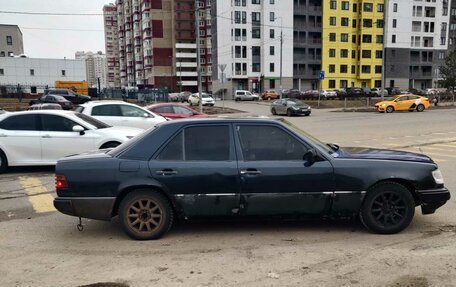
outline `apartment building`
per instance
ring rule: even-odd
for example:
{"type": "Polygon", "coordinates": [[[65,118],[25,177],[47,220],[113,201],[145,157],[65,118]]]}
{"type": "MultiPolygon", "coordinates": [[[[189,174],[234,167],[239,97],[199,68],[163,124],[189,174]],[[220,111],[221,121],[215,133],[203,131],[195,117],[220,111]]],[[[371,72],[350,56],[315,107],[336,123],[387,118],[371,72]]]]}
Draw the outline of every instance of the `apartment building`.
{"type": "Polygon", "coordinates": [[[108,87],[121,87],[120,72],[119,54],[118,33],[117,13],[117,9],[114,4],[110,4],[103,7],[104,22],[105,40],[106,62],[107,67],[107,71],[106,82],[108,87]]]}
{"type": "MultiPolygon", "coordinates": [[[[446,56],[449,42],[449,13],[449,0],[389,0],[387,14],[387,18],[385,49],[385,70],[386,86],[405,88],[411,88],[424,89],[438,87],[440,78],[439,72],[439,68],[443,63],[446,56]]],[[[456,14],[456,11],[451,12],[456,14]]]]}
{"type": "Polygon", "coordinates": [[[293,0],[236,0],[232,1],[212,0],[212,15],[214,20],[212,24],[213,83],[215,91],[222,89],[220,72],[215,68],[220,64],[227,64],[224,74],[228,77],[223,88],[227,90],[227,96],[232,95],[234,90],[241,89],[251,90],[256,92],[268,89],[280,89],[280,73],[282,69],[282,87],[292,87],[293,83],[293,16],[293,0]],[[280,57],[281,51],[283,56],[281,65],[280,57]]]}
{"type": "Polygon", "coordinates": [[[198,30],[200,34],[200,49],[202,68],[202,82],[203,90],[211,91],[211,34],[210,1],[200,1],[196,10],[195,0],[117,0],[115,5],[117,26],[116,28],[118,55],[117,61],[120,72],[120,86],[125,87],[141,87],[145,86],[161,88],[167,88],[173,91],[197,91],[197,59],[196,26],[195,11],[198,10],[198,30]]]}
{"type": "Polygon", "coordinates": [[[23,40],[22,32],[18,26],[14,25],[0,24],[0,57],[12,56],[16,55],[20,55],[24,53],[23,40]]]}
{"type": "Polygon", "coordinates": [[[321,88],[326,89],[336,89],[350,87],[380,87],[382,83],[382,66],[385,5],[384,0],[349,0],[345,1],[325,0],[323,7],[322,65],[322,69],[325,73],[325,79],[321,81],[321,88]]]}
{"type": "Polygon", "coordinates": [[[301,90],[317,89],[318,85],[318,74],[321,69],[322,43],[322,0],[294,0],[294,29],[293,44],[294,48],[293,55],[293,88],[301,90]]]}
{"type": "Polygon", "coordinates": [[[84,60],[86,67],[87,80],[89,87],[98,88],[98,80],[100,83],[100,88],[105,88],[107,85],[106,81],[107,79],[107,70],[106,55],[99,51],[96,53],[91,52],[77,51],[75,54],[75,59],[80,59],[84,60]]]}
{"type": "Polygon", "coordinates": [[[452,0],[451,3],[450,9],[449,26],[448,46],[448,51],[450,52],[456,50],[456,1],[452,0]]]}

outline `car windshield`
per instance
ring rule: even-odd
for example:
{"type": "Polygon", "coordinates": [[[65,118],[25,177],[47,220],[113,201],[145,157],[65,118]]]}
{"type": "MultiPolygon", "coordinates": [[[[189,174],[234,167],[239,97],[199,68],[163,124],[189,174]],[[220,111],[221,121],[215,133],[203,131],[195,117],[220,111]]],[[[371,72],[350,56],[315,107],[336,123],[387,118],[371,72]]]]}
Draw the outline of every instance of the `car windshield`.
{"type": "Polygon", "coordinates": [[[66,101],[66,99],[62,96],[54,96],[55,99],[59,101],[66,101]]]}
{"type": "Polygon", "coordinates": [[[205,98],[212,98],[208,95],[206,94],[203,94],[202,97],[205,98]]]}
{"type": "Polygon", "coordinates": [[[83,114],[79,113],[75,113],[76,116],[94,127],[97,129],[109,128],[111,126],[90,116],[83,114]]]}
{"type": "Polygon", "coordinates": [[[304,105],[304,102],[303,102],[299,100],[290,99],[292,100],[288,100],[288,103],[292,105],[304,105]]]}
{"type": "Polygon", "coordinates": [[[302,130],[287,120],[285,119],[280,119],[281,122],[285,124],[292,130],[303,137],[312,144],[317,147],[322,151],[334,157],[338,157],[338,154],[336,153],[339,148],[334,147],[334,145],[329,145],[325,143],[322,142],[313,136],[306,132],[302,130]]]}

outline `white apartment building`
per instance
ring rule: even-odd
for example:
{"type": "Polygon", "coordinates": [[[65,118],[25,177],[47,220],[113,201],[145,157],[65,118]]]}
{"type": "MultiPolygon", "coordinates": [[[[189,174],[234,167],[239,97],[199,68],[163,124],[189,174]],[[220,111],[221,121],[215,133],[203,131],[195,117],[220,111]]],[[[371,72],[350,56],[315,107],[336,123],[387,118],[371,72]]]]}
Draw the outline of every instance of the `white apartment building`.
{"type": "Polygon", "coordinates": [[[107,66],[106,57],[100,50],[96,53],[90,52],[79,51],[75,53],[75,58],[84,60],[86,65],[87,80],[89,87],[98,88],[98,78],[100,82],[100,88],[104,88],[108,86],[106,81],[107,77],[107,66]]]}
{"type": "Polygon", "coordinates": [[[42,93],[46,87],[54,87],[56,81],[86,81],[86,66],[84,60],[54,59],[10,57],[0,57],[0,86],[7,86],[12,87],[20,85],[24,92],[33,94],[42,93]]]}
{"type": "Polygon", "coordinates": [[[280,64],[281,42],[281,32],[283,33],[282,60],[282,88],[291,88],[293,84],[293,0],[213,0],[212,5],[212,15],[216,15],[212,24],[213,86],[213,93],[221,89],[221,74],[216,65],[226,64],[225,74],[227,80],[224,84],[228,97],[234,90],[243,89],[259,92],[269,89],[280,90],[280,64]]]}
{"type": "Polygon", "coordinates": [[[439,69],[445,59],[448,47],[449,15],[449,0],[389,0],[387,7],[385,32],[385,68],[386,86],[399,87],[404,89],[409,88],[426,89],[438,86],[438,81],[440,80],[439,69]]]}

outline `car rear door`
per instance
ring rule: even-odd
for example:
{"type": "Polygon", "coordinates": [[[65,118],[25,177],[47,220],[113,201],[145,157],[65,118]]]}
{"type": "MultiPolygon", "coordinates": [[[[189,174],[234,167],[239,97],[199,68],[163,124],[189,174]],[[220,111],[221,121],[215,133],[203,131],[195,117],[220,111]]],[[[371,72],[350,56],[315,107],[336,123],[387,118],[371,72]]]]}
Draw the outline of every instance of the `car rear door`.
{"type": "Polygon", "coordinates": [[[181,130],[170,139],[158,153],[157,157],[149,162],[149,168],[152,177],[165,187],[166,191],[173,196],[187,217],[210,216],[229,216],[238,214],[239,208],[239,179],[231,124],[215,124],[213,125],[204,125],[188,126],[181,130]]]}
{"type": "Polygon", "coordinates": [[[30,114],[12,115],[0,122],[0,147],[5,153],[8,159],[10,165],[27,165],[40,164],[42,159],[41,150],[41,132],[39,129],[39,119],[37,114],[30,112],[30,114]]]}
{"type": "Polygon", "coordinates": [[[239,159],[238,166],[241,179],[241,214],[250,215],[278,215],[301,214],[318,214],[329,211],[331,199],[334,189],[334,181],[333,168],[330,162],[326,160],[317,161],[312,166],[306,166],[303,156],[311,147],[289,131],[278,125],[268,124],[237,124],[236,129],[236,145],[239,159]]]}
{"type": "Polygon", "coordinates": [[[42,158],[43,162],[51,164],[55,163],[59,159],[63,157],[89,151],[96,149],[95,144],[97,136],[96,134],[89,132],[82,134],[73,131],[73,126],[79,125],[79,123],[60,115],[41,114],[40,116],[42,129],[41,144],[42,142],[42,158]]]}

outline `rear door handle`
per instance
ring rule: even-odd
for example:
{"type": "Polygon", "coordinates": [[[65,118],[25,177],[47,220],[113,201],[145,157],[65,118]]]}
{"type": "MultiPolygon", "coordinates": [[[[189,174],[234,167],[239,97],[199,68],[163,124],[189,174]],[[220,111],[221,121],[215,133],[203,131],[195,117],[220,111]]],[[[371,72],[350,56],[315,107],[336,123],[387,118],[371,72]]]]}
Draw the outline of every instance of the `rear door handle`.
{"type": "Polygon", "coordinates": [[[249,169],[245,170],[241,170],[240,173],[242,175],[260,175],[262,172],[258,170],[254,169],[249,169]]]}
{"type": "Polygon", "coordinates": [[[5,134],[0,134],[0,137],[9,137],[5,134]]]}
{"type": "Polygon", "coordinates": [[[178,172],[174,170],[170,169],[163,169],[165,170],[156,171],[156,174],[159,175],[165,176],[174,175],[178,174],[178,172]]]}
{"type": "Polygon", "coordinates": [[[42,138],[53,138],[49,135],[43,135],[42,138]]]}

